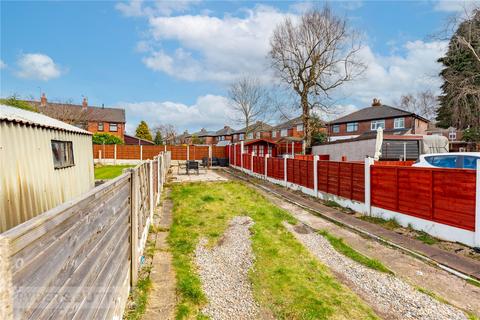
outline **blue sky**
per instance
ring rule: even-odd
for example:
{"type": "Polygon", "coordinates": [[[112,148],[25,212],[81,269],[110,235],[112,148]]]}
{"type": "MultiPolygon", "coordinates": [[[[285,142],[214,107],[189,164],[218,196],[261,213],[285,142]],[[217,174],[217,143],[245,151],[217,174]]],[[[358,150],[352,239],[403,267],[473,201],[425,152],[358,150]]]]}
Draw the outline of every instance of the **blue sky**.
{"type": "MultiPolygon", "coordinates": [[[[147,1],[143,2],[85,1],[79,2],[1,1],[0,93],[2,97],[16,94],[24,98],[39,97],[41,92],[45,92],[49,100],[81,102],[82,96],[87,96],[90,104],[122,107],[127,109],[127,129],[131,131],[141,119],[147,120],[152,127],[159,124],[174,124],[180,132],[186,129],[193,131],[205,126],[215,130],[227,123],[232,124],[226,96],[229,83],[239,76],[249,74],[265,78],[271,77],[266,57],[268,50],[268,39],[275,25],[288,15],[294,17],[313,4],[309,2],[183,1],[147,1]]],[[[445,52],[446,43],[429,37],[444,26],[446,18],[460,9],[459,2],[438,1],[334,1],[330,3],[336,13],[347,17],[349,24],[364,34],[364,48],[361,56],[370,67],[362,80],[347,86],[339,92],[338,113],[343,113],[368,104],[374,96],[387,103],[393,103],[401,94],[427,89],[437,91],[441,80],[436,76],[441,67],[434,61],[445,52]]]]}

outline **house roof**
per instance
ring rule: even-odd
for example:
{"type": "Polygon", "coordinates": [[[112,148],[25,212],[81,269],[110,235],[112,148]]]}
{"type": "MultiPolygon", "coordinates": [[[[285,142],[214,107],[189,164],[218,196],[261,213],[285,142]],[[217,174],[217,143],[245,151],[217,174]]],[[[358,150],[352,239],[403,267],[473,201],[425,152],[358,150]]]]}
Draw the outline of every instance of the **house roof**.
{"type": "Polygon", "coordinates": [[[295,118],[294,118],[279,124],[273,127],[274,130],[288,129],[289,128],[297,126],[299,124],[303,124],[302,116],[300,116],[295,118]]]}
{"type": "Polygon", "coordinates": [[[4,105],[0,105],[0,121],[4,121],[30,125],[40,127],[77,133],[82,134],[91,135],[91,133],[82,129],[58,120],[39,113],[4,105]]]}
{"type": "Polygon", "coordinates": [[[373,106],[362,109],[339,118],[328,123],[331,124],[338,124],[352,122],[363,121],[396,117],[409,116],[413,116],[421,119],[427,122],[429,121],[413,113],[396,108],[390,106],[384,105],[380,105],[378,106],[373,106]]]}
{"type": "MultiPolygon", "coordinates": [[[[261,121],[258,121],[248,127],[250,132],[264,131],[268,131],[272,130],[273,127],[261,121]]],[[[245,127],[236,131],[234,132],[236,133],[245,133],[247,127],[245,127]]]]}
{"type": "Polygon", "coordinates": [[[75,121],[75,120],[98,121],[121,123],[126,123],[125,110],[118,108],[110,108],[104,107],[88,106],[86,110],[83,109],[81,105],[61,103],[55,103],[49,102],[43,107],[39,101],[25,101],[32,105],[41,113],[51,117],[56,118],[75,121]]]}
{"type": "Polygon", "coordinates": [[[219,135],[228,135],[233,134],[236,130],[228,126],[225,126],[225,127],[217,131],[216,132],[217,137],[219,135]]]}

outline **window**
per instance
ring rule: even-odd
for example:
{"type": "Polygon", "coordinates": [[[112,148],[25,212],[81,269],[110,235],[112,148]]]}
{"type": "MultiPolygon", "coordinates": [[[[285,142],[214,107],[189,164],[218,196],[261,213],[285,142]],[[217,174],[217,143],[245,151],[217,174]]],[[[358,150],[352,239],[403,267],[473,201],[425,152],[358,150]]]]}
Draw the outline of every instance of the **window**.
{"type": "Polygon", "coordinates": [[[339,133],[340,131],[340,125],[333,125],[332,130],[333,133],[339,133]]]}
{"type": "Polygon", "coordinates": [[[354,123],[347,123],[347,132],[354,132],[358,130],[358,123],[356,122],[352,122],[354,123]]]}
{"type": "Polygon", "coordinates": [[[247,138],[248,139],[253,139],[253,133],[248,133],[247,138]]]}
{"type": "Polygon", "coordinates": [[[374,120],[372,121],[371,122],[371,130],[377,130],[379,128],[385,129],[385,120],[374,120]]]}
{"type": "Polygon", "coordinates": [[[402,118],[395,118],[394,121],[394,129],[398,129],[405,128],[405,120],[402,116],[402,118]]]}
{"type": "Polygon", "coordinates": [[[104,123],[103,122],[99,122],[98,125],[98,131],[104,131],[104,123]]]}
{"type": "Polygon", "coordinates": [[[257,131],[256,136],[257,139],[260,138],[261,134],[262,133],[258,132],[257,131]]]}
{"type": "Polygon", "coordinates": [[[281,132],[281,137],[285,137],[288,136],[288,130],[286,129],[282,129],[281,132]]]}
{"type": "Polygon", "coordinates": [[[239,140],[244,140],[244,134],[239,134],[239,140]]]}
{"type": "Polygon", "coordinates": [[[263,157],[264,155],[264,147],[265,146],[261,145],[259,147],[259,156],[263,157]]]}
{"type": "Polygon", "coordinates": [[[268,153],[271,157],[272,153],[272,147],[270,144],[268,147],[268,153]]]}
{"type": "Polygon", "coordinates": [[[304,129],[303,124],[298,124],[297,127],[297,131],[299,132],[303,132],[304,129]]]}
{"type": "Polygon", "coordinates": [[[456,132],[452,131],[453,132],[449,132],[449,140],[456,140],[456,132]]]}
{"type": "Polygon", "coordinates": [[[428,156],[430,157],[425,157],[425,160],[432,165],[436,167],[449,168],[457,168],[457,164],[458,156],[428,156]]]}
{"type": "Polygon", "coordinates": [[[276,131],[272,131],[272,137],[275,138],[276,138],[277,134],[277,132],[276,131]]]}
{"type": "Polygon", "coordinates": [[[53,160],[55,169],[59,169],[74,166],[73,145],[71,141],[63,141],[53,140],[51,141],[53,160]]]}
{"type": "Polygon", "coordinates": [[[477,160],[479,160],[480,158],[471,156],[463,156],[463,168],[466,169],[476,169],[477,167],[477,160]]]}
{"type": "Polygon", "coordinates": [[[116,132],[118,130],[117,125],[116,123],[110,123],[109,126],[109,131],[112,132],[116,132]]]}

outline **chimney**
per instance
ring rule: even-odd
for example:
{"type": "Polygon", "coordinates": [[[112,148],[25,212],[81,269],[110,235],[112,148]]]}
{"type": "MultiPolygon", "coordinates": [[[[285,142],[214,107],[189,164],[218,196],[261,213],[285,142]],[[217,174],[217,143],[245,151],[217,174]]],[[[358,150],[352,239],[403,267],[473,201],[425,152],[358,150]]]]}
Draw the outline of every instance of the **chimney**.
{"type": "Polygon", "coordinates": [[[375,106],[380,106],[382,105],[380,99],[374,98],[372,104],[373,108],[375,106]]]}
{"type": "Polygon", "coordinates": [[[45,107],[47,104],[47,99],[45,93],[42,93],[41,99],[40,101],[40,105],[41,107],[45,107]]]}
{"type": "Polygon", "coordinates": [[[88,106],[88,102],[86,97],[84,97],[82,103],[82,110],[86,110],[88,106]]]}

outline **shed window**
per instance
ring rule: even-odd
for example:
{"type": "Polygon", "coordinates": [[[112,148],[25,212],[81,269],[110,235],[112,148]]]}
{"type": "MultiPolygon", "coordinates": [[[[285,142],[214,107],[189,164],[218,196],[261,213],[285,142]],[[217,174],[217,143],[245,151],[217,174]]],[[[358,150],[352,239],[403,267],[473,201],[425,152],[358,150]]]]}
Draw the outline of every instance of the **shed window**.
{"type": "Polygon", "coordinates": [[[117,125],[116,123],[111,123],[110,122],[109,127],[110,132],[116,132],[118,130],[117,125]]]}
{"type": "Polygon", "coordinates": [[[74,166],[73,145],[71,141],[63,141],[53,140],[51,141],[53,160],[55,169],[59,169],[74,166]]]}
{"type": "Polygon", "coordinates": [[[98,125],[98,131],[104,131],[104,123],[103,122],[99,122],[98,125]]]}
{"type": "Polygon", "coordinates": [[[264,156],[264,145],[260,145],[259,148],[259,153],[258,155],[262,157],[264,156]]]}

